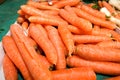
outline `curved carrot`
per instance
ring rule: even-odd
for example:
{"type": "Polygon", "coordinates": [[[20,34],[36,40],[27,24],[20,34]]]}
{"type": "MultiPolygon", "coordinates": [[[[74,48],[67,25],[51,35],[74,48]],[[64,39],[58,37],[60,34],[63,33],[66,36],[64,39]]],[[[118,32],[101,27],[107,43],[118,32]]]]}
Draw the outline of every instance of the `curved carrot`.
{"type": "Polygon", "coordinates": [[[69,31],[67,27],[69,25],[67,24],[61,24],[58,26],[58,30],[61,37],[63,41],[69,52],[68,54],[70,55],[75,51],[75,47],[74,43],[73,36],[70,31],[69,31]]]}
{"type": "Polygon", "coordinates": [[[51,72],[52,74],[52,80],[81,80],[79,79],[84,80],[96,80],[96,75],[93,71],[92,69],[85,67],[81,67],[79,68],[72,68],[68,69],[56,70],[51,72]]]}
{"type": "Polygon", "coordinates": [[[105,21],[96,17],[93,16],[80,9],[74,8],[74,10],[78,16],[79,16],[90,21],[91,22],[96,25],[98,25],[102,27],[109,28],[107,29],[112,29],[112,30],[116,28],[116,25],[113,23],[109,21],[105,21]],[[88,16],[89,16],[89,17],[88,18],[88,16]]]}
{"type": "Polygon", "coordinates": [[[34,26],[30,26],[29,30],[30,34],[30,35],[38,44],[43,50],[45,53],[47,58],[52,64],[56,64],[57,62],[57,52],[55,48],[49,39],[42,35],[44,34],[42,33],[41,29],[37,28],[39,27],[34,26]]]}
{"type": "Polygon", "coordinates": [[[109,75],[120,75],[120,64],[119,63],[107,62],[92,61],[86,60],[81,58],[77,56],[71,56],[67,58],[67,64],[71,67],[85,67],[92,68],[94,72],[95,71],[97,73],[99,73],[109,75]]]}
{"type": "Polygon", "coordinates": [[[105,14],[99,11],[85,5],[81,5],[81,8],[79,9],[81,9],[89,14],[93,15],[94,16],[103,20],[106,20],[106,18],[105,14]]]}
{"type": "Polygon", "coordinates": [[[112,48],[108,48],[100,47],[96,45],[78,45],[76,48],[76,52],[73,54],[77,54],[83,58],[90,60],[105,61],[110,61],[119,62],[120,61],[120,57],[119,59],[120,55],[119,53],[120,51],[119,49],[112,48]]]}
{"type": "Polygon", "coordinates": [[[45,27],[46,31],[47,29],[48,35],[51,41],[55,47],[56,48],[58,57],[56,65],[56,69],[65,69],[66,68],[66,64],[65,55],[64,45],[60,36],[57,29],[52,26],[48,26],[50,25],[46,26],[45,27]]]}
{"type": "Polygon", "coordinates": [[[12,37],[8,36],[4,36],[2,40],[3,46],[7,54],[12,61],[20,71],[23,76],[24,79],[28,80],[32,80],[31,75],[28,70],[22,58],[22,56],[21,56],[19,51],[17,47],[15,42],[14,41],[12,37]]]}
{"type": "Polygon", "coordinates": [[[70,14],[68,13],[70,12],[68,12],[63,9],[61,9],[59,13],[61,17],[62,17],[67,21],[73,25],[81,29],[82,31],[83,29],[83,32],[87,33],[91,32],[92,28],[92,24],[88,21],[82,18],[79,18],[74,16],[70,14]]]}
{"type": "Polygon", "coordinates": [[[72,6],[74,6],[78,4],[79,2],[79,0],[61,0],[63,1],[59,1],[53,5],[53,7],[60,8],[61,8],[67,5],[72,6]]]}
{"type": "Polygon", "coordinates": [[[73,40],[77,43],[96,43],[104,41],[111,41],[111,38],[105,36],[101,36],[87,35],[73,35],[73,40]]]}
{"type": "Polygon", "coordinates": [[[18,75],[17,70],[15,66],[6,54],[5,53],[3,60],[3,73],[4,71],[5,80],[18,80],[18,75]]]}

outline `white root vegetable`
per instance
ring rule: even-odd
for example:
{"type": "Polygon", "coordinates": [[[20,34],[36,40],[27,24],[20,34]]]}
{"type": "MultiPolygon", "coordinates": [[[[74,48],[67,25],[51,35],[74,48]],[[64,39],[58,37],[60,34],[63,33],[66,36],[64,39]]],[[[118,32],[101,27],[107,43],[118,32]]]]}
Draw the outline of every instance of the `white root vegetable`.
{"type": "Polygon", "coordinates": [[[120,0],[109,0],[109,4],[110,4],[119,10],[120,10],[120,0]]]}

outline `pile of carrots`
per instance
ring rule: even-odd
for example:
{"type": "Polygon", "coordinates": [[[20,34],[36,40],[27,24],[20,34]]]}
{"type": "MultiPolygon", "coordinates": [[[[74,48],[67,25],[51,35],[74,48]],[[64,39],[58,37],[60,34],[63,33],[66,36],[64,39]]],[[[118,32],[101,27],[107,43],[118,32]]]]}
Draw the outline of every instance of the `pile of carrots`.
{"type": "MultiPolygon", "coordinates": [[[[3,69],[6,80],[18,80],[18,72],[20,72],[22,76],[25,80],[96,80],[96,73],[115,76],[115,77],[104,80],[119,80],[120,78],[120,35],[114,30],[119,29],[118,25],[108,20],[105,14],[101,12],[97,9],[93,9],[94,4],[86,4],[79,0],[52,0],[53,5],[50,5],[46,2],[33,2],[33,0],[28,0],[27,4],[21,5],[21,6],[17,13],[19,14],[17,20],[17,24],[12,24],[10,27],[10,31],[11,35],[9,36],[7,35],[3,37],[2,42],[5,54],[3,61],[3,69]]],[[[105,1],[98,0],[98,7],[106,7],[113,14],[115,10],[110,4],[105,1]]],[[[120,15],[115,15],[119,19],[120,15]]]]}

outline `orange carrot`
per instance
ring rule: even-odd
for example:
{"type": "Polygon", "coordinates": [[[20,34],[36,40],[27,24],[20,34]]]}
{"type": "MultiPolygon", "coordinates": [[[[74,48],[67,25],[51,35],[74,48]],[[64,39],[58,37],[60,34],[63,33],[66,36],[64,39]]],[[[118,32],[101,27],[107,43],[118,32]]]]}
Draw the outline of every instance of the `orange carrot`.
{"type": "Polygon", "coordinates": [[[115,48],[120,48],[120,42],[118,41],[102,41],[104,42],[99,42],[97,45],[101,47],[102,47],[115,48]]]}
{"type": "Polygon", "coordinates": [[[105,14],[99,11],[85,5],[82,5],[80,9],[81,9],[87,13],[92,15],[103,20],[106,20],[106,18],[105,14]]]}
{"type": "Polygon", "coordinates": [[[96,80],[96,76],[92,69],[85,67],[81,67],[79,68],[72,68],[68,69],[56,70],[51,72],[52,74],[52,80],[96,80]]]}
{"type": "Polygon", "coordinates": [[[76,34],[83,34],[82,30],[81,30],[75,26],[71,25],[68,25],[67,27],[71,33],[76,34]]]}
{"type": "Polygon", "coordinates": [[[8,36],[4,36],[2,40],[3,46],[7,54],[12,61],[20,71],[24,78],[24,79],[28,80],[32,80],[31,76],[23,60],[17,47],[13,39],[11,38],[13,37],[8,36]]]}
{"type": "Polygon", "coordinates": [[[25,13],[20,9],[16,12],[21,16],[25,15],[25,13]]]}
{"type": "Polygon", "coordinates": [[[43,31],[40,31],[42,30],[35,26],[30,26],[29,30],[30,34],[30,35],[38,44],[43,50],[44,51],[47,58],[52,64],[56,64],[57,62],[57,52],[55,48],[51,42],[47,37],[43,36],[43,32],[42,34],[43,31]]]}
{"type": "Polygon", "coordinates": [[[67,64],[71,67],[87,67],[91,68],[97,73],[105,74],[110,75],[120,75],[120,64],[119,63],[107,62],[92,61],[86,60],[81,58],[77,56],[71,56],[67,58],[67,64]]]}
{"type": "Polygon", "coordinates": [[[59,24],[64,23],[64,22],[60,20],[56,20],[42,17],[38,16],[32,16],[28,18],[29,21],[35,23],[43,24],[50,25],[58,26],[59,24]]]}
{"type": "Polygon", "coordinates": [[[5,80],[18,80],[18,75],[17,70],[15,66],[6,54],[5,53],[3,60],[3,73],[4,71],[5,80]]]}
{"type": "Polygon", "coordinates": [[[114,76],[116,77],[105,78],[104,80],[120,80],[120,76],[114,76]]]}
{"type": "Polygon", "coordinates": [[[114,23],[107,21],[103,21],[103,20],[93,16],[87,13],[81,9],[74,8],[74,10],[78,16],[79,16],[90,21],[91,22],[96,25],[98,25],[102,27],[109,28],[107,29],[112,29],[112,30],[116,28],[116,25],[114,23]],[[88,18],[88,16],[89,16],[89,17],[88,18]]]}
{"type": "Polygon", "coordinates": [[[110,48],[106,48],[95,45],[78,45],[76,48],[76,52],[73,54],[78,54],[80,57],[90,60],[105,61],[110,61],[119,62],[120,60],[120,53],[119,55],[120,50],[118,49],[110,48]]]}
{"type": "Polygon", "coordinates": [[[29,1],[28,0],[27,5],[32,6],[36,8],[41,9],[54,10],[59,10],[59,9],[52,6],[41,4],[37,2],[29,1]]]}
{"type": "Polygon", "coordinates": [[[59,13],[61,17],[62,17],[67,21],[73,25],[81,29],[82,31],[83,29],[83,32],[89,33],[92,29],[92,24],[88,21],[82,18],[79,18],[72,15],[68,12],[63,9],[61,9],[59,13]]]}
{"type": "Polygon", "coordinates": [[[66,67],[65,53],[65,51],[63,47],[64,47],[64,45],[59,34],[57,29],[52,26],[48,26],[50,25],[46,26],[45,27],[46,31],[47,30],[49,38],[55,47],[56,48],[58,57],[56,65],[56,69],[65,69],[66,67]]]}
{"type": "Polygon", "coordinates": [[[74,6],[78,4],[79,2],[79,0],[61,0],[63,1],[59,1],[53,5],[53,7],[60,8],[62,8],[67,5],[72,6],[74,6]]]}
{"type": "Polygon", "coordinates": [[[67,24],[61,24],[58,26],[58,30],[61,37],[63,41],[69,52],[68,54],[70,55],[74,52],[75,48],[74,43],[73,36],[70,31],[69,31],[67,27],[69,25],[67,24]]]}
{"type": "Polygon", "coordinates": [[[102,2],[103,1],[98,0],[98,4],[101,9],[103,7],[102,2]]]}
{"type": "Polygon", "coordinates": [[[21,24],[22,23],[25,21],[25,18],[21,16],[20,16],[17,18],[17,22],[21,24]]]}
{"type": "Polygon", "coordinates": [[[102,1],[103,8],[104,7],[105,7],[109,10],[107,11],[111,11],[109,12],[114,15],[115,13],[116,15],[116,12],[114,8],[108,3],[106,1],[102,1]]]}
{"type": "Polygon", "coordinates": [[[53,10],[43,10],[43,13],[56,16],[57,14],[58,16],[59,11],[53,10]]]}
{"type": "Polygon", "coordinates": [[[24,60],[26,65],[30,72],[34,80],[51,80],[51,74],[49,70],[39,61],[38,57],[39,57],[32,46],[28,39],[28,38],[25,37],[22,32],[19,26],[20,25],[14,24],[12,24],[10,29],[13,37],[21,54],[23,58],[23,60],[24,60]]]}
{"type": "Polygon", "coordinates": [[[103,41],[111,41],[111,38],[105,36],[101,36],[87,35],[73,35],[73,40],[77,43],[97,43],[103,41]]]}
{"type": "Polygon", "coordinates": [[[26,21],[24,21],[21,26],[22,26],[23,29],[27,30],[29,26],[29,23],[26,21]]]}

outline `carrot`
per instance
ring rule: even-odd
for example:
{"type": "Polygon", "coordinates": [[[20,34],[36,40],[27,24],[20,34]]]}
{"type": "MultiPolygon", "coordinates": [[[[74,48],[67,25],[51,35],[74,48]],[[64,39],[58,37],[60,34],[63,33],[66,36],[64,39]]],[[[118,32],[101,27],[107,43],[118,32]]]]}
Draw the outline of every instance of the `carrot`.
{"type": "Polygon", "coordinates": [[[29,1],[28,0],[27,5],[32,6],[39,9],[42,9],[47,10],[45,9],[50,10],[59,10],[59,9],[52,6],[41,4],[37,2],[29,1]]]}
{"type": "Polygon", "coordinates": [[[42,17],[38,16],[30,16],[28,19],[30,22],[42,24],[51,25],[57,26],[62,23],[64,23],[64,22],[60,20],[56,20],[42,17]]]}
{"type": "Polygon", "coordinates": [[[98,4],[101,9],[103,7],[102,2],[103,1],[98,0],[98,4]]]}
{"type": "Polygon", "coordinates": [[[51,42],[47,37],[43,36],[43,32],[42,34],[43,31],[40,31],[42,30],[35,26],[30,26],[29,30],[30,34],[30,35],[38,44],[43,50],[44,51],[47,58],[52,64],[56,64],[57,62],[57,52],[55,48],[51,42]]]}
{"type": "Polygon", "coordinates": [[[24,16],[25,14],[20,8],[17,12],[20,16],[24,16]]]}
{"type": "Polygon", "coordinates": [[[81,30],[75,26],[71,25],[68,25],[67,27],[71,33],[76,34],[83,34],[82,30],[81,30]]]}
{"type": "Polygon", "coordinates": [[[78,54],[80,57],[90,60],[105,61],[110,61],[119,62],[120,60],[120,53],[119,55],[120,50],[118,49],[110,48],[106,48],[95,45],[78,45],[76,48],[76,52],[73,54],[78,54]]]}
{"type": "Polygon", "coordinates": [[[22,23],[26,20],[25,19],[23,16],[19,16],[17,19],[17,22],[21,24],[22,23]]]}
{"type": "Polygon", "coordinates": [[[61,37],[63,41],[69,52],[68,55],[70,55],[74,52],[75,48],[74,43],[73,36],[70,31],[69,31],[67,27],[69,25],[67,24],[61,24],[58,26],[58,30],[61,37]]]}
{"type": "Polygon", "coordinates": [[[87,67],[92,68],[92,69],[94,72],[108,75],[120,75],[120,64],[119,63],[107,62],[92,61],[86,60],[81,58],[77,56],[71,56],[67,58],[67,64],[71,67],[87,67]]]}
{"type": "Polygon", "coordinates": [[[61,17],[62,17],[67,21],[73,25],[77,27],[82,30],[84,31],[82,32],[89,33],[92,29],[92,24],[88,21],[82,18],[79,18],[74,16],[70,14],[68,13],[70,12],[68,12],[63,9],[61,9],[59,13],[61,17]]]}
{"type": "Polygon", "coordinates": [[[120,80],[120,76],[114,76],[116,77],[106,78],[103,80],[120,80]]]}
{"type": "Polygon", "coordinates": [[[96,43],[104,41],[111,41],[111,38],[105,36],[101,36],[87,35],[73,35],[73,40],[77,43],[96,43]]]}
{"type": "Polygon", "coordinates": [[[56,70],[51,72],[52,74],[52,80],[96,80],[96,76],[92,69],[84,67],[79,67],[81,68],[72,68],[68,69],[56,70]]]}
{"type": "Polygon", "coordinates": [[[106,20],[106,18],[105,14],[99,11],[85,5],[82,5],[80,9],[93,16],[94,16],[103,20],[106,20]]]}
{"type": "Polygon", "coordinates": [[[53,10],[43,10],[43,13],[56,16],[58,15],[59,11],[53,10]]]}
{"type": "Polygon", "coordinates": [[[58,57],[56,65],[56,69],[65,69],[66,67],[65,53],[64,45],[59,34],[57,29],[52,26],[51,26],[47,25],[49,26],[45,26],[46,31],[47,30],[49,38],[55,47],[56,48],[58,57]]]}
{"type": "Polygon", "coordinates": [[[4,36],[2,40],[3,46],[8,56],[16,66],[20,71],[24,78],[24,79],[28,80],[32,80],[31,76],[23,60],[17,47],[12,37],[8,36],[4,36]]]}
{"type": "Polygon", "coordinates": [[[29,26],[29,23],[26,21],[24,21],[21,26],[22,26],[23,29],[27,30],[29,26]]]}
{"type": "Polygon", "coordinates": [[[18,75],[17,70],[15,66],[6,54],[5,53],[3,60],[3,69],[5,80],[18,80],[18,75]]]}
{"type": "Polygon", "coordinates": [[[102,47],[115,48],[120,48],[120,42],[118,41],[102,41],[104,42],[99,42],[97,45],[101,47],[102,47]]]}
{"type": "Polygon", "coordinates": [[[63,1],[59,1],[53,5],[53,7],[60,8],[62,8],[67,5],[72,6],[74,6],[78,4],[79,2],[79,0],[61,0],[63,1]]]}
{"type": "Polygon", "coordinates": [[[104,7],[105,7],[109,10],[107,11],[111,11],[109,12],[114,15],[115,13],[116,15],[116,12],[114,8],[108,3],[106,1],[102,1],[103,8],[104,7]]]}
{"type": "Polygon", "coordinates": [[[78,16],[79,16],[90,21],[91,22],[96,25],[98,25],[102,27],[109,28],[107,29],[112,29],[112,30],[116,28],[116,25],[113,23],[109,21],[103,21],[103,20],[93,16],[87,13],[81,9],[74,8],[74,10],[78,16]],[[88,16],[89,16],[89,17],[88,18],[88,16]]]}
{"type": "Polygon", "coordinates": [[[23,37],[23,33],[21,33],[21,29],[20,29],[19,25],[15,24],[10,26],[12,27],[10,28],[12,35],[14,39],[21,54],[23,59],[24,60],[26,65],[30,72],[34,80],[51,80],[51,74],[49,70],[40,62],[38,57],[39,57],[34,50],[31,44],[24,35],[23,37]],[[17,31],[18,29],[18,33],[17,31]]]}

